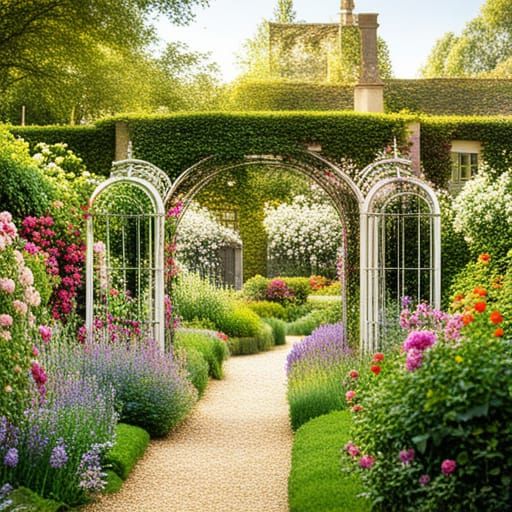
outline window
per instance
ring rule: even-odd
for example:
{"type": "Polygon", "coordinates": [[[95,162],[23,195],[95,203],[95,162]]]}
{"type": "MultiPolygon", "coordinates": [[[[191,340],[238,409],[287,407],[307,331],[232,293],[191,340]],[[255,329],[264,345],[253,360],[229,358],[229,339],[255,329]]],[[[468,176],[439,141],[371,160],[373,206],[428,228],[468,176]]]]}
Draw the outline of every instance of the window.
{"type": "Polygon", "coordinates": [[[214,212],[218,220],[221,224],[238,232],[239,230],[239,221],[238,212],[235,210],[216,210],[214,212]]]}
{"type": "Polygon", "coordinates": [[[479,153],[451,152],[452,160],[452,176],[451,180],[454,185],[460,184],[471,179],[477,173],[479,161],[479,153]]]}

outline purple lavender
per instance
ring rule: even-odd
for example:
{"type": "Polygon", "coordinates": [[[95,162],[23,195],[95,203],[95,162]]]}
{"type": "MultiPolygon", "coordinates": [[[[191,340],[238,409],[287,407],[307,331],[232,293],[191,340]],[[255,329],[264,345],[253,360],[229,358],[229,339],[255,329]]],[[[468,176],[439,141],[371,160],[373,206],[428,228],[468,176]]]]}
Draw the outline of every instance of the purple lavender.
{"type": "Polygon", "coordinates": [[[11,484],[7,483],[0,488],[0,499],[4,499],[6,497],[13,491],[13,487],[11,484]]]}
{"type": "Polygon", "coordinates": [[[15,468],[17,465],[19,461],[19,457],[17,448],[12,448],[8,449],[4,457],[4,465],[9,468],[15,468]]]}
{"type": "Polygon", "coordinates": [[[50,458],[50,466],[55,469],[59,469],[65,466],[68,460],[68,456],[66,450],[65,444],[64,444],[62,439],[60,439],[59,442],[52,450],[50,458]]]}
{"type": "Polygon", "coordinates": [[[316,329],[311,335],[304,338],[301,342],[294,345],[287,358],[286,369],[288,377],[298,363],[327,366],[334,365],[346,359],[352,353],[346,341],[344,326],[341,322],[336,324],[326,324],[316,329]]]}
{"type": "Polygon", "coordinates": [[[91,449],[83,455],[78,470],[78,474],[80,478],[79,487],[88,492],[99,492],[106,486],[106,473],[102,471],[101,460],[101,453],[106,448],[102,445],[96,444],[91,447],[91,449]]]}

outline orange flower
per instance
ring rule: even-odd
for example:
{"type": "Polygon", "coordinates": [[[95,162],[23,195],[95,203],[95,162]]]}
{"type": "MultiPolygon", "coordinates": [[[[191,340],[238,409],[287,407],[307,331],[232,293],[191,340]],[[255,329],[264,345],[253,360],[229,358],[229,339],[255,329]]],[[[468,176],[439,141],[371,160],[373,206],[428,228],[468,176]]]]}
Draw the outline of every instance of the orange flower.
{"type": "Polygon", "coordinates": [[[494,336],[497,337],[502,337],[504,336],[504,332],[503,328],[499,327],[494,332],[494,336]]]}
{"type": "Polygon", "coordinates": [[[454,302],[459,302],[463,300],[464,298],[464,294],[458,294],[453,298],[454,302]]]}
{"type": "Polygon", "coordinates": [[[477,312],[482,313],[485,311],[486,307],[486,303],[484,302],[477,302],[474,307],[477,312]]]}
{"type": "Polygon", "coordinates": [[[493,311],[490,315],[490,321],[494,324],[498,324],[502,322],[504,318],[503,317],[499,311],[493,311]]]}
{"type": "Polygon", "coordinates": [[[473,291],[473,293],[482,297],[485,297],[487,294],[487,290],[485,290],[485,288],[480,287],[476,287],[473,291]]]}
{"type": "Polygon", "coordinates": [[[483,253],[479,255],[478,260],[481,263],[485,265],[487,265],[490,261],[491,258],[489,254],[487,253],[483,253]]]}
{"type": "Polygon", "coordinates": [[[462,318],[464,325],[468,325],[474,321],[474,317],[472,314],[468,313],[466,314],[464,314],[462,318]]]}

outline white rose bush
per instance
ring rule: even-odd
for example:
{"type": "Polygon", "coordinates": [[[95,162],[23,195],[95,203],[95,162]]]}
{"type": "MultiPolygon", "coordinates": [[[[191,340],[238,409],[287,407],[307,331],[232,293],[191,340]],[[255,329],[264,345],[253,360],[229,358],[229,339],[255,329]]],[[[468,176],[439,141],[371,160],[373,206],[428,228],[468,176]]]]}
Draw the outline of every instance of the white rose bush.
{"type": "Polygon", "coordinates": [[[323,203],[313,203],[308,201],[302,196],[297,196],[292,203],[266,208],[264,224],[268,239],[268,248],[270,264],[273,271],[283,275],[309,275],[318,274],[334,277],[336,273],[336,264],[338,251],[342,243],[342,225],[336,212],[331,205],[323,203]]]}

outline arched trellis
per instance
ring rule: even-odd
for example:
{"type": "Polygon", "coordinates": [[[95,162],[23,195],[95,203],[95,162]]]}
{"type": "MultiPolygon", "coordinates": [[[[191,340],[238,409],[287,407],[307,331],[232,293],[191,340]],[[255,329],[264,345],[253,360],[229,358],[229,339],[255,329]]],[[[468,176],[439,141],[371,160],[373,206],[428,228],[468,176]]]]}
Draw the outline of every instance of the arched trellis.
{"type": "Polygon", "coordinates": [[[129,294],[137,303],[137,319],[131,319],[141,325],[141,330],[154,339],[163,350],[165,344],[164,263],[165,219],[165,211],[164,199],[171,187],[171,180],[164,172],[148,162],[132,159],[114,162],[110,178],[100,184],[93,193],[89,202],[87,221],[86,290],[86,327],[89,339],[100,324],[102,329],[107,329],[109,318],[112,314],[110,302],[112,276],[115,272],[123,274],[124,292],[129,294]],[[111,264],[114,257],[111,241],[111,224],[115,222],[120,223],[122,236],[121,249],[115,256],[121,263],[111,264]],[[105,253],[102,262],[104,268],[94,267],[94,246],[102,241],[105,253]],[[135,248],[134,252],[127,251],[125,240],[126,229],[131,227],[135,237],[135,248]],[[126,197],[133,208],[129,211],[115,211],[116,202],[126,197]],[[128,195],[127,187],[142,193],[151,206],[151,211],[144,211],[144,201],[136,195],[128,195]],[[97,204],[106,193],[121,187],[121,193],[107,199],[105,204],[97,204]],[[132,272],[135,290],[127,290],[126,272],[132,272]],[[102,235],[103,241],[96,238],[99,231],[96,227],[100,220],[103,224],[102,235]],[[142,233],[147,233],[147,251],[142,251],[142,233]],[[106,282],[102,284],[101,279],[95,280],[95,273],[104,273],[106,282]],[[125,226],[130,221],[131,226],[125,226]]]}
{"type": "Polygon", "coordinates": [[[382,346],[390,330],[397,323],[402,299],[408,295],[415,303],[426,299],[436,308],[440,308],[441,298],[441,214],[439,202],[433,189],[410,170],[411,162],[400,158],[392,158],[374,162],[360,173],[358,184],[365,196],[361,211],[360,270],[360,339],[362,352],[373,352],[382,346]],[[389,321],[390,300],[394,322],[389,321]]]}
{"type": "Polygon", "coordinates": [[[144,320],[151,328],[152,335],[161,346],[165,347],[164,268],[164,248],[165,212],[174,202],[183,201],[184,208],[176,221],[177,225],[196,194],[221,173],[246,166],[255,165],[295,170],[307,176],[320,186],[330,198],[339,215],[344,228],[345,239],[343,273],[343,321],[347,326],[349,298],[346,294],[347,287],[359,280],[359,320],[361,348],[364,353],[378,349],[387,331],[386,307],[388,298],[398,300],[410,286],[406,282],[408,273],[415,272],[416,300],[427,298],[436,308],[440,306],[441,241],[440,236],[441,221],[439,204],[435,192],[411,171],[410,161],[399,158],[381,159],[373,163],[354,176],[314,152],[306,151],[287,156],[261,155],[247,156],[234,162],[227,162],[215,156],[207,157],[185,171],[173,183],[164,172],[148,162],[132,159],[114,163],[110,178],[98,186],[91,198],[87,228],[87,310],[86,325],[89,333],[93,333],[95,304],[94,269],[95,218],[115,215],[106,204],[105,211],[96,211],[98,198],[121,183],[140,189],[151,203],[152,212],[142,215],[150,224],[150,270],[149,289],[154,289],[149,298],[148,316],[144,320]],[[405,257],[406,225],[410,217],[417,224],[417,260],[415,266],[409,268],[405,257]],[[393,236],[397,245],[394,256],[387,243],[393,236]],[[393,297],[389,294],[394,276],[397,276],[393,297]],[[426,243],[426,249],[420,246],[420,241],[426,243]]]}

